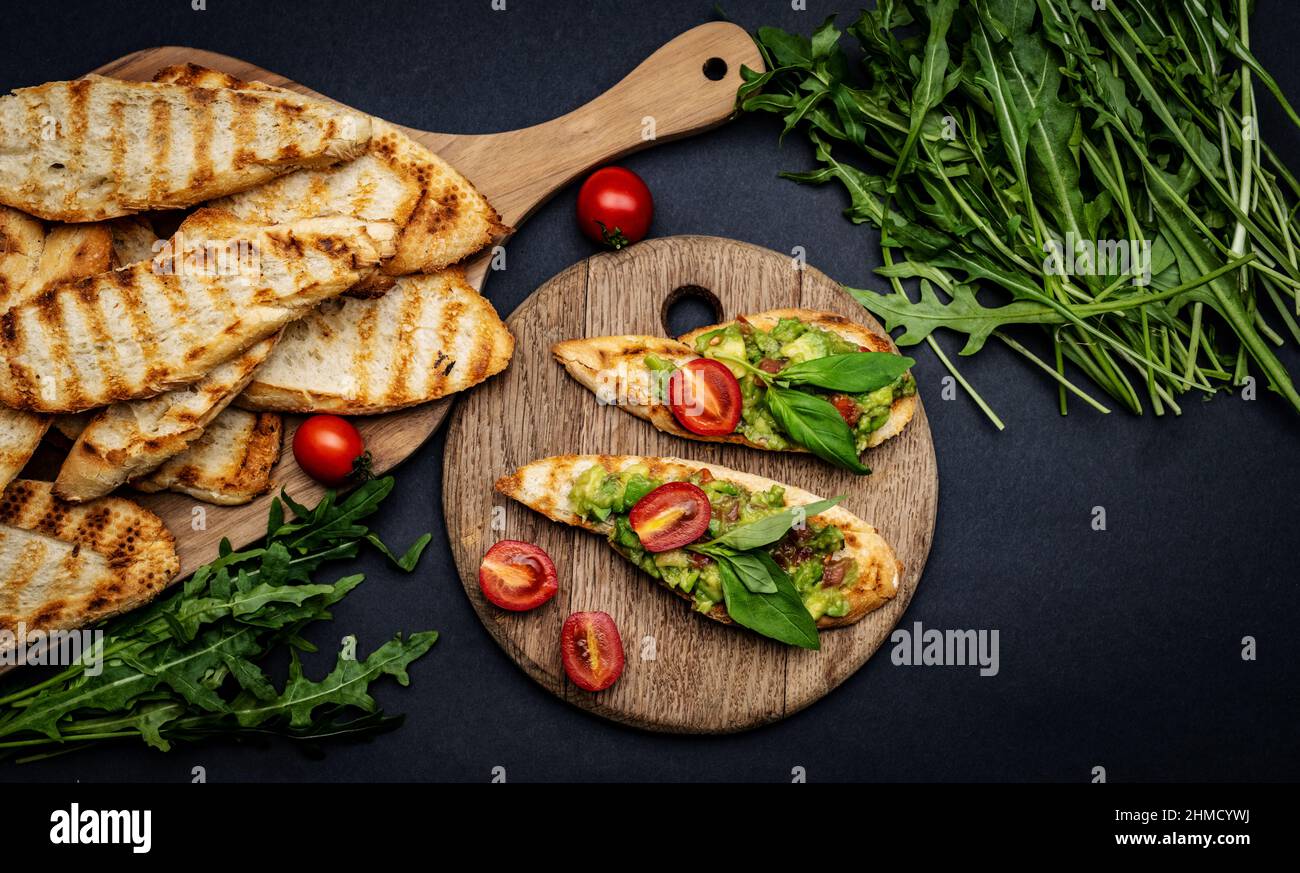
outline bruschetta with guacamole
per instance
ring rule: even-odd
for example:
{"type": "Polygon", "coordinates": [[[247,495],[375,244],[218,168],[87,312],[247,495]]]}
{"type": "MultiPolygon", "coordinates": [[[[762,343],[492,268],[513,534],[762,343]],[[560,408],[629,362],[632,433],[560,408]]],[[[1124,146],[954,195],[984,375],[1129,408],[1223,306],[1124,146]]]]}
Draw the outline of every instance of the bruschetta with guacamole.
{"type": "Polygon", "coordinates": [[[781,642],[818,649],[818,629],[849,625],[893,598],[899,590],[902,568],[892,548],[874,528],[837,504],[839,499],[824,500],[801,489],[726,468],[681,459],[622,455],[564,455],[539,459],[496,481],[495,490],[556,521],[603,535],[617,552],[714,621],[741,625],[781,642]]]}
{"type": "Polygon", "coordinates": [[[572,376],[602,399],[652,423],[657,429],[688,439],[739,444],[772,451],[806,451],[861,475],[871,471],[860,459],[863,452],[901,433],[917,409],[916,384],[909,370],[915,361],[899,355],[889,339],[836,314],[802,309],[782,309],[739,317],[731,322],[700,328],[675,340],[650,336],[612,336],[561,341],[552,347],[552,354],[572,376]]]}

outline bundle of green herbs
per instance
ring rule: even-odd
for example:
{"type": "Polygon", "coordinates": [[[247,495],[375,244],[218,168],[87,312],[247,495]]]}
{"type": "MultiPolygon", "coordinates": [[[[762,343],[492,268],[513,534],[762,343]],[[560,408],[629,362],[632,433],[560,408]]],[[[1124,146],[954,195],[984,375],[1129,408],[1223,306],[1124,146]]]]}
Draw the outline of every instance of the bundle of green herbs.
{"type": "Polygon", "coordinates": [[[84,653],[79,662],[48,676],[31,673],[36,667],[26,667],[0,681],[0,751],[28,760],[74,750],[91,743],[134,737],[166,752],[175,741],[274,734],[315,743],[326,738],[370,734],[397,726],[401,717],[383,715],[369,692],[372,684],[387,674],[406,686],[408,666],[428,651],[438,637],[432,630],[392,638],[363,659],[355,654],[355,638],[346,638],[333,670],[319,681],[305,677],[298,652],[316,650],[301,634],[313,623],[331,618],[330,609],[364,580],[360,575],[348,575],[332,583],[313,581],[324,562],[356,557],[363,543],[370,543],[405,571],[412,571],[431,535],[425,534],[400,558],[360,521],[373,513],[394,487],[389,477],[364,483],[340,502],[330,491],[313,510],[297,504],[286,494],[273,502],[264,543],[238,552],[223,540],[218,559],[198,569],[175,592],[106,625],[98,650],[84,653]],[[267,660],[288,654],[288,676],[282,688],[275,687],[264,668],[267,660]],[[294,521],[285,521],[284,505],[294,513],[294,521]]]}
{"type": "Polygon", "coordinates": [[[1080,387],[1080,374],[1133,413],[1179,411],[1185,395],[1211,396],[1260,375],[1298,411],[1300,396],[1274,350],[1288,334],[1300,343],[1300,264],[1296,249],[1300,184],[1260,136],[1256,98],[1267,90],[1298,127],[1300,118],[1250,50],[1250,4],[1244,0],[881,0],[847,28],[862,57],[851,62],[832,18],[807,38],[764,27],[757,38],[769,72],[747,71],[737,99],[743,111],[774,113],[811,140],[820,167],[814,171],[782,174],[801,183],[841,182],[849,194],[848,218],[878,227],[889,293],[848,289],[907,346],[926,341],[999,428],[997,416],[953,367],[931,335],[940,327],[967,335],[962,355],[975,354],[994,336],[1057,382],[1062,415],[1071,394],[1106,413],[1104,401],[1080,387]],[[1038,325],[1047,335],[1040,355],[1008,332],[1011,325],[1038,325]],[[918,279],[909,297],[901,279],[918,279]]]}

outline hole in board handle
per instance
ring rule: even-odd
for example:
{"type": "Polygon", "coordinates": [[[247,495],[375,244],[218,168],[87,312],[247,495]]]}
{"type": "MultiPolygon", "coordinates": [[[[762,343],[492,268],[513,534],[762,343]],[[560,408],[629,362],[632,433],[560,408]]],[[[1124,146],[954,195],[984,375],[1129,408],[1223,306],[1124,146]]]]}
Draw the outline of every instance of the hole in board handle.
{"type": "Polygon", "coordinates": [[[687,333],[697,328],[722,322],[724,315],[721,302],[713,292],[699,285],[688,284],[680,286],[671,291],[665,299],[661,309],[661,321],[668,336],[677,337],[687,333]]]}
{"type": "Polygon", "coordinates": [[[706,78],[712,81],[718,81],[722,79],[727,75],[728,69],[728,65],[726,61],[719,57],[711,57],[703,64],[703,72],[706,78]]]}

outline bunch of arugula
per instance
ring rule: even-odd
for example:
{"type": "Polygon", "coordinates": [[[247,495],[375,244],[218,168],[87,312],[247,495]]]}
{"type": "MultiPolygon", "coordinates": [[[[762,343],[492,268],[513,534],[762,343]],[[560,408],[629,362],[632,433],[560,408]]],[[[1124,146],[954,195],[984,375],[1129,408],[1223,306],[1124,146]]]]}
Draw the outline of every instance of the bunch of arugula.
{"type": "Polygon", "coordinates": [[[425,534],[398,558],[360,521],[373,513],[393,488],[394,480],[388,477],[363,483],[340,503],[332,491],[311,511],[286,495],[273,501],[263,545],[236,552],[223,540],[217,560],[198,569],[176,592],[110,623],[104,630],[100,672],[88,671],[93,654],[47,678],[33,678],[28,667],[0,686],[0,750],[36,750],[41,758],[105,740],[137,738],[165,752],[173,743],[217,735],[240,737],[268,733],[304,740],[373,733],[397,726],[401,717],[385,717],[369,694],[370,686],[386,674],[407,685],[407,667],[431,648],[438,635],[431,630],[393,638],[361,660],[345,645],[332,671],[319,682],[305,677],[298,652],[316,650],[301,634],[311,623],[331,618],[329,609],[364,581],[361,575],[346,576],[331,584],[312,581],[323,562],[356,557],[363,542],[369,542],[404,570],[411,571],[432,536],[425,534]],[[284,688],[274,687],[259,662],[287,650],[291,659],[284,688]],[[286,523],[284,505],[297,517],[286,523]]]}
{"type": "Polygon", "coordinates": [[[691,551],[707,556],[716,562],[719,570],[727,613],[736,623],[776,640],[805,648],[816,649],[820,647],[816,624],[790,577],[765,549],[784,537],[796,526],[838,504],[842,497],[789,508],[733,528],[712,540],[686,547],[691,551]]]}
{"type": "Polygon", "coordinates": [[[820,168],[785,176],[802,183],[840,182],[850,195],[847,217],[879,228],[889,294],[848,289],[907,345],[925,341],[1000,429],[1003,423],[946,358],[931,333],[941,327],[967,335],[963,355],[975,354],[994,336],[1057,382],[1062,415],[1070,392],[1104,413],[1108,408],[1075,384],[1066,362],[1129,411],[1182,412],[1177,397],[1190,391],[1206,396],[1245,383],[1252,365],[1298,411],[1300,395],[1273,350],[1287,333],[1300,343],[1300,261],[1297,251],[1299,182],[1259,136],[1255,82],[1270,92],[1297,127],[1300,118],[1249,49],[1250,0],[1112,0],[1102,5],[1083,0],[881,0],[848,28],[863,53],[856,78],[832,18],[807,38],[766,27],[757,36],[769,72],[745,71],[737,102],[743,111],[775,113],[784,119],[783,135],[800,128],[813,143],[820,168]],[[1149,242],[1150,284],[1132,262],[1115,276],[1060,269],[1066,242],[1149,242]],[[1046,361],[1007,332],[1012,325],[1040,325],[1052,354],[1046,361]],[[987,306],[976,290],[991,286],[1004,292],[1003,305],[987,306]],[[901,279],[918,279],[919,296],[908,296],[901,279]]]}
{"type": "Polygon", "coordinates": [[[859,475],[869,474],[872,470],[859,459],[855,436],[834,405],[812,389],[853,394],[865,394],[892,384],[905,374],[915,363],[914,359],[885,352],[853,352],[826,356],[789,364],[774,374],[756,368],[750,362],[721,355],[717,359],[750,372],[764,386],[763,401],[777,423],[794,442],[827,461],[859,475]]]}

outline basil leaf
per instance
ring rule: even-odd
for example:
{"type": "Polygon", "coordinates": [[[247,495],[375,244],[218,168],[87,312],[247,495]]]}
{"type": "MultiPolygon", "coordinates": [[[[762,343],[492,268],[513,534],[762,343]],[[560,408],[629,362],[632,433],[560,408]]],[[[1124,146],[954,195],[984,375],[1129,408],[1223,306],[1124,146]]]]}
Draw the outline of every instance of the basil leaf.
{"type": "Polygon", "coordinates": [[[777,513],[736,527],[702,546],[723,546],[742,551],[762,547],[780,540],[793,526],[801,516],[804,521],[823,512],[839,503],[844,498],[840,496],[830,500],[822,500],[802,506],[789,507],[777,513]]]}
{"type": "Polygon", "coordinates": [[[758,552],[766,561],[775,590],[772,594],[752,593],[744,584],[726,560],[718,562],[727,613],[733,621],[758,633],[781,642],[809,649],[820,649],[820,643],[815,622],[803,603],[791,580],[765,553],[758,552]]]}
{"type": "Polygon", "coordinates": [[[870,469],[859,460],[854,437],[847,424],[836,409],[828,401],[811,394],[770,384],[766,392],[766,403],[781,428],[797,443],[823,459],[860,475],[871,473],[870,469]]]}
{"type": "Polygon", "coordinates": [[[774,378],[796,385],[808,385],[828,390],[856,394],[868,393],[892,384],[916,364],[913,359],[886,352],[858,352],[822,357],[789,365],[778,373],[774,378]]]}
{"type": "Polygon", "coordinates": [[[749,592],[756,594],[771,594],[777,592],[777,586],[770,573],[767,565],[757,556],[766,554],[761,552],[742,552],[726,549],[718,549],[708,553],[720,564],[725,564],[749,592]]]}

